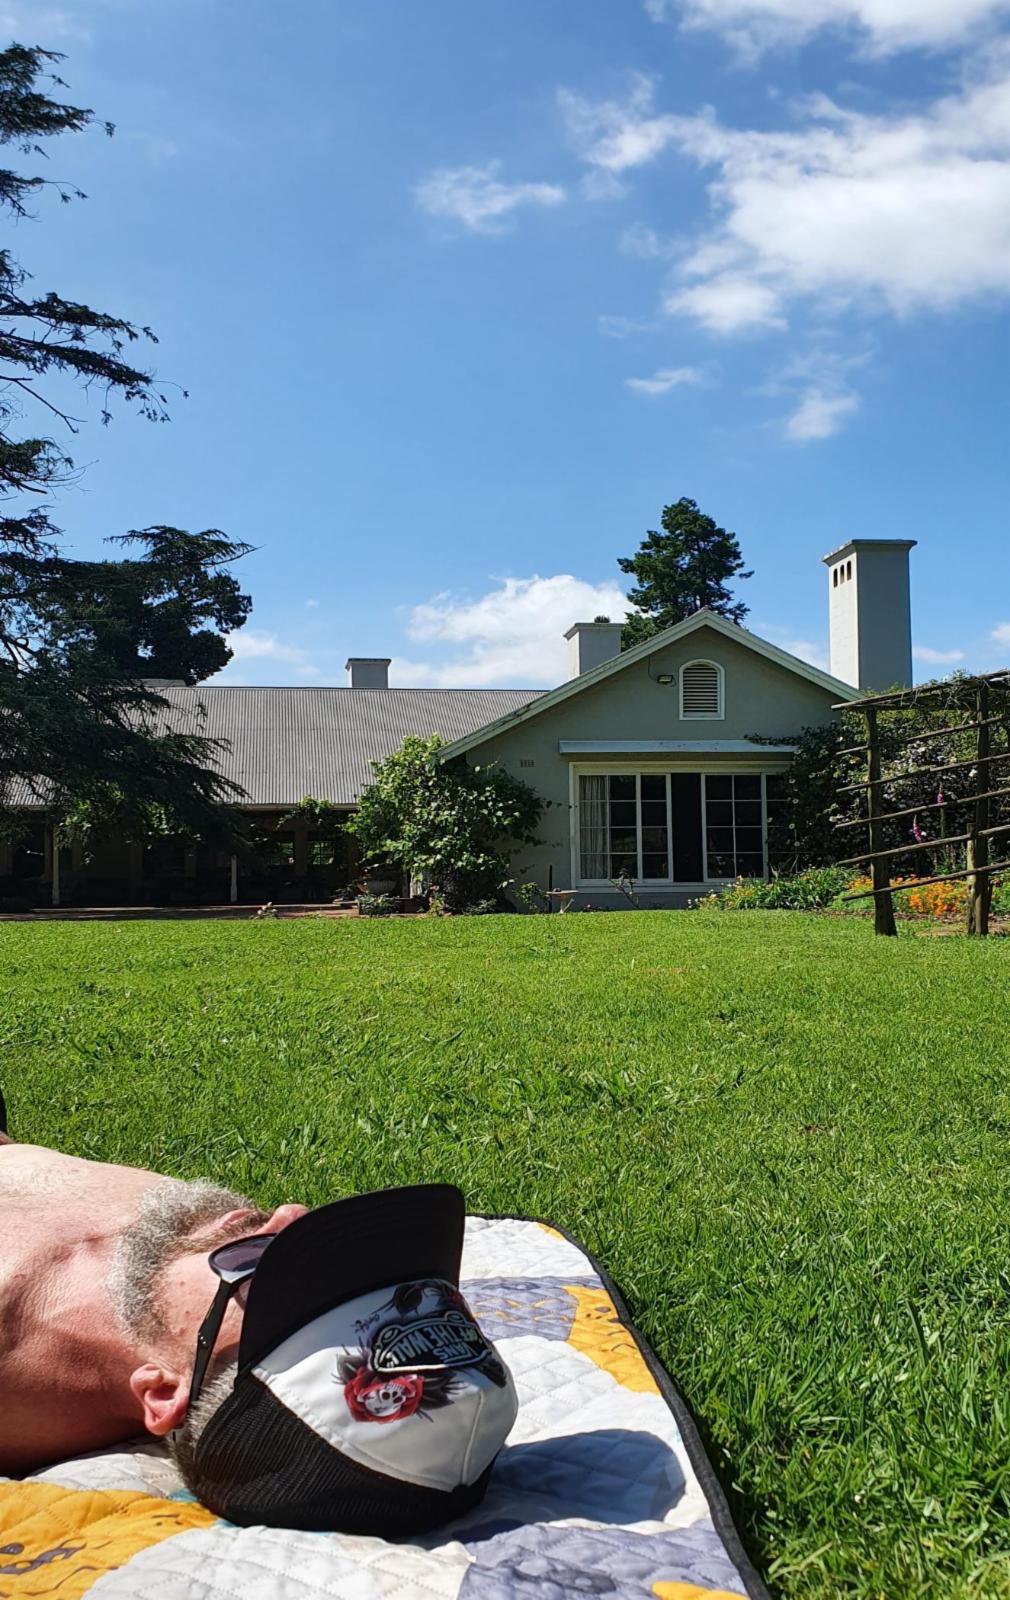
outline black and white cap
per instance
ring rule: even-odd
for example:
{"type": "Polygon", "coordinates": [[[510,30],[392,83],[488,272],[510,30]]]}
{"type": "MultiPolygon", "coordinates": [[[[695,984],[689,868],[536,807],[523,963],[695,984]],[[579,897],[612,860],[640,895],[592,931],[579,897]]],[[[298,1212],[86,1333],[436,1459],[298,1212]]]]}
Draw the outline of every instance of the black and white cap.
{"type": "Polygon", "coordinates": [[[453,1185],[425,1185],[360,1195],[312,1211],[282,1231],[263,1254],[248,1293],[234,1389],[209,1420],[196,1444],[193,1479],[201,1500],[220,1515],[241,1526],[255,1523],[396,1537],[428,1530],[465,1512],[483,1496],[493,1463],[515,1420],[517,1404],[512,1377],[458,1292],[465,1212],[463,1196],[453,1185]]]}

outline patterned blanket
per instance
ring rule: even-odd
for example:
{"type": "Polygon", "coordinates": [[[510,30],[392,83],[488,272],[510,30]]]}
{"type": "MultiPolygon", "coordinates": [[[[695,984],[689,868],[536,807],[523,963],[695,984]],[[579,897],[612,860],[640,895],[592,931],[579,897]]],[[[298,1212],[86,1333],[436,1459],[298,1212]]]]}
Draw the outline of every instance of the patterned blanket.
{"type": "Polygon", "coordinates": [[[421,1540],[401,1541],[231,1526],[198,1505],[184,1492],[163,1452],[153,1443],[67,1462],[20,1481],[0,1480],[0,1600],[79,1600],[345,1600],[562,1600],[571,1595],[609,1596],[614,1600],[767,1600],[767,1593],[743,1550],[685,1404],[648,1348],[633,1330],[617,1289],[574,1242],[545,1224],[516,1219],[470,1218],[467,1225],[462,1287],[469,1304],[513,1370],[520,1399],[519,1415],[483,1503],[462,1520],[421,1540]]]}

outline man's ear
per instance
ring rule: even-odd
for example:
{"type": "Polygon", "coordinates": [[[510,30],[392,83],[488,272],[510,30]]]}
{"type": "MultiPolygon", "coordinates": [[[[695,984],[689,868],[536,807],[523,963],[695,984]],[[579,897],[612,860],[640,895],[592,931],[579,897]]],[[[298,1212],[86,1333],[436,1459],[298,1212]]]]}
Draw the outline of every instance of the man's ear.
{"type": "Polygon", "coordinates": [[[142,1409],[144,1428],[155,1437],[163,1437],[179,1426],[186,1412],[189,1396],[189,1383],[172,1371],[151,1363],[147,1363],[135,1370],[130,1379],[131,1391],[142,1409]]]}

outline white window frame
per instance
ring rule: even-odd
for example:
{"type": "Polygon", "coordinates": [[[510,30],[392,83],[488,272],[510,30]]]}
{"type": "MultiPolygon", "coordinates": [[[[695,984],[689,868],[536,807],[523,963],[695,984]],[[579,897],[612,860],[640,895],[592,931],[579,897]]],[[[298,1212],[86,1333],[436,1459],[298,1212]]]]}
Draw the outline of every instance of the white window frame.
{"type": "Polygon", "coordinates": [[[580,766],[572,768],[573,808],[573,828],[572,833],[573,881],[580,889],[613,890],[612,879],[586,879],[581,876],[581,853],[580,778],[590,776],[635,777],[637,872],[633,880],[636,887],[646,891],[675,888],[671,777],[673,769],[650,767],[634,767],[623,765],[617,766],[580,766]],[[665,777],[667,816],[667,877],[644,880],[642,874],[642,861],[641,780],[643,776],[665,777]]]}
{"type": "Polygon", "coordinates": [[[725,672],[721,663],[705,658],[695,658],[682,664],[679,670],[678,681],[678,702],[680,721],[711,722],[725,720],[725,672]],[[715,714],[686,712],[684,708],[684,674],[687,669],[700,666],[713,668],[717,674],[718,696],[718,709],[715,714]]]}
{"type": "MultiPolygon", "coordinates": [[[[577,892],[614,890],[610,879],[594,880],[581,878],[581,824],[579,794],[579,778],[583,776],[622,776],[663,775],[667,776],[669,879],[644,880],[636,876],[635,887],[643,893],[672,891],[682,893],[728,884],[735,880],[704,876],[697,880],[678,880],[673,877],[676,846],[672,814],[672,776],[678,773],[701,777],[701,848],[703,872],[708,873],[706,777],[761,777],[763,862],[763,874],[766,881],[769,874],[767,778],[788,771],[788,764],[777,760],[759,771],[702,760],[695,762],[670,766],[634,765],[626,761],[606,763],[572,763],[569,770],[571,827],[570,838],[571,883],[577,892]]],[[[641,863],[641,822],[638,823],[639,867],[641,863]]],[[[636,801],[640,802],[640,782],[636,786],[636,801]]]]}
{"type": "MultiPolygon", "coordinates": [[[[734,877],[717,877],[708,875],[708,804],[707,781],[709,777],[727,777],[731,778],[759,776],[761,781],[762,879],[767,882],[769,875],[769,853],[767,779],[770,774],[766,770],[759,773],[733,770],[718,772],[701,772],[702,855],[704,874],[704,883],[725,885],[735,881],[734,877]]],[[[736,842],[735,796],[733,798],[734,815],[732,825],[734,839],[733,850],[734,860],[737,854],[736,842]]]]}

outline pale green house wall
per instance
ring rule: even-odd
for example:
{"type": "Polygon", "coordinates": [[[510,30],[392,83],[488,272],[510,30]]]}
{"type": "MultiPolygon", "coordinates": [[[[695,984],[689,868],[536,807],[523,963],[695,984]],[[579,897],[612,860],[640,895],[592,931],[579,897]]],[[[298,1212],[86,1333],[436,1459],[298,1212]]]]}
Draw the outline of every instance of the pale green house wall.
{"type": "MultiPolygon", "coordinates": [[[[571,769],[586,766],[618,772],[640,767],[654,770],[747,772],[782,771],[789,757],[765,755],[757,744],[753,754],[566,755],[559,752],[560,741],[738,740],[757,735],[778,741],[834,719],[837,695],[710,628],[703,627],[659,650],[469,751],[471,764],[498,763],[531,785],[548,805],[538,829],[540,844],[518,851],[513,863],[517,882],[531,879],[546,888],[549,872],[554,888],[573,888],[571,769]],[[724,720],[702,721],[679,717],[679,668],[699,658],[720,664],[725,672],[724,720]],[[673,683],[660,686],[656,678],[672,674],[673,683]]],[[[643,903],[674,905],[696,898],[702,886],[643,892],[643,903]]],[[[584,897],[596,904],[625,904],[623,897],[592,889],[584,897]]]]}

